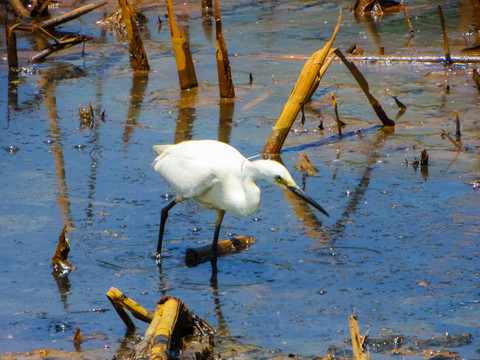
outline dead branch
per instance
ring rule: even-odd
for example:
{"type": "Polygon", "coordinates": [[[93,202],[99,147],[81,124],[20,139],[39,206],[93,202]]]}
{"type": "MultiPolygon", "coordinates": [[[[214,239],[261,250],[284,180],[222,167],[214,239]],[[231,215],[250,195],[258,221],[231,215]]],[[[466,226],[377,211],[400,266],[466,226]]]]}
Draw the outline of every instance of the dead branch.
{"type": "Polygon", "coordinates": [[[225,42],[222,31],[222,25],[220,12],[219,7],[218,0],[215,0],[214,11],[215,24],[216,34],[216,47],[217,69],[219,83],[219,87],[220,97],[225,98],[234,98],[235,96],[234,87],[232,78],[230,65],[227,48],[225,42]]]}

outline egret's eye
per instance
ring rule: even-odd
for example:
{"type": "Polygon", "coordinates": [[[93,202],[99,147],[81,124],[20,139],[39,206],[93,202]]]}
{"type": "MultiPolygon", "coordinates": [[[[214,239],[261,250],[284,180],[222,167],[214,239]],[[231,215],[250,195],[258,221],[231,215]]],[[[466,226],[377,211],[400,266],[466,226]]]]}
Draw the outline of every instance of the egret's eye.
{"type": "Polygon", "coordinates": [[[275,178],[277,182],[280,182],[282,179],[280,175],[276,175],[275,178]]]}

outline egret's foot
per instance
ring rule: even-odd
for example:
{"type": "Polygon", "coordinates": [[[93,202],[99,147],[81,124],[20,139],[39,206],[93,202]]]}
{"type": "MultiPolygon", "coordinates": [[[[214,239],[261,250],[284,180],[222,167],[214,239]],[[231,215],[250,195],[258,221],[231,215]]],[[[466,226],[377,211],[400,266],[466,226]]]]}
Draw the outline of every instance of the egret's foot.
{"type": "Polygon", "coordinates": [[[158,266],[160,266],[162,262],[162,258],[163,259],[161,254],[159,253],[157,253],[156,258],[156,262],[158,266]]]}

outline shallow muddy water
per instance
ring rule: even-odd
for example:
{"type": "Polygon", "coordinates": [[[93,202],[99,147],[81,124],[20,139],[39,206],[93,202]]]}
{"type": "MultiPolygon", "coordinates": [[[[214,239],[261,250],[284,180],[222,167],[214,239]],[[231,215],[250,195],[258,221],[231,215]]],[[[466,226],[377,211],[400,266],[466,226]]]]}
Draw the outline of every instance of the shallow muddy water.
{"type": "MultiPolygon", "coordinates": [[[[98,357],[110,358],[120,349],[125,327],[104,295],[112,285],[151,310],[164,293],[180,298],[190,309],[217,329],[215,352],[228,359],[234,349],[240,358],[268,358],[275,352],[305,356],[325,355],[328,348],[337,348],[339,354],[350,354],[348,316],[357,314],[362,334],[368,330],[371,338],[395,335],[426,340],[452,334],[472,334],[471,340],[462,346],[433,345],[434,350],[447,349],[466,359],[480,358],[480,269],[480,192],[471,183],[480,178],[479,94],[472,83],[472,65],[358,63],[373,93],[396,124],[394,131],[382,130],[376,115],[350,73],[337,61],[330,66],[306,111],[306,127],[288,135],[281,158],[298,183],[332,215],[329,219],[274,187],[261,182],[262,203],[257,214],[248,218],[226,214],[220,236],[251,235],[257,240],[248,250],[219,259],[218,288],[211,288],[209,263],[191,269],[184,265],[185,250],[210,243],[216,215],[193,203],[180,204],[171,211],[166,230],[164,267],[159,271],[154,261],[160,212],[174,194],[150,166],[154,158],[152,145],[207,138],[229,142],[248,157],[260,153],[308,57],[328,41],[342,7],[342,24],[335,45],[344,49],[357,41],[367,55],[377,56],[379,44],[388,56],[443,56],[443,43],[435,1],[415,3],[409,12],[416,33],[412,40],[402,13],[386,15],[376,23],[357,21],[346,9],[355,2],[259,1],[225,1],[220,5],[236,94],[234,102],[219,101],[217,84],[214,30],[209,17],[203,17],[198,3],[176,3],[175,10],[188,34],[200,88],[180,92],[165,7],[144,1],[137,4],[150,21],[142,32],[151,70],[147,75],[133,74],[125,42],[93,24],[114,9],[112,3],[60,28],[66,30],[94,36],[92,41],[56,54],[40,64],[25,63],[37,50],[34,37],[17,35],[21,72],[11,75],[4,60],[0,69],[2,123],[0,161],[3,183],[0,199],[0,292],[0,353],[23,353],[40,347],[74,351],[72,339],[78,327],[85,334],[97,334],[94,339],[82,342],[82,349],[105,349],[98,357]],[[51,262],[63,224],[69,225],[70,262],[77,269],[62,278],[53,276],[51,262]],[[105,111],[105,122],[99,121],[93,129],[80,129],[79,107],[90,104],[98,111],[105,111]],[[294,166],[300,152],[307,155],[319,173],[306,179],[294,166]],[[455,137],[455,110],[461,119],[461,153],[441,135],[443,129],[455,137]],[[335,92],[340,118],[348,124],[339,139],[329,93],[335,92]],[[411,165],[425,148],[430,155],[429,168],[416,169],[411,165]],[[392,96],[397,96],[408,108],[398,119],[398,109],[392,96]],[[321,120],[326,130],[317,130],[321,120]]],[[[473,11],[469,1],[443,4],[453,56],[463,56],[463,36],[473,25],[473,11]]],[[[372,353],[373,359],[391,359],[389,353],[372,353]]],[[[147,326],[138,322],[138,333],[144,333],[147,326]]],[[[424,358],[418,352],[407,359],[424,358]]],[[[412,339],[403,348],[415,345],[412,339]]]]}

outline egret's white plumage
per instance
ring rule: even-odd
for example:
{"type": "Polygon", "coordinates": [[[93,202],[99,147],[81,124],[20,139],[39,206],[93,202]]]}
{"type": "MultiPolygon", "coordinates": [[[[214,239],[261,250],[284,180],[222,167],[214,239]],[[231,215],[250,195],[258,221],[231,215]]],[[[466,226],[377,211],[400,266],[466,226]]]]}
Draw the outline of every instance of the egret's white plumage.
{"type": "Polygon", "coordinates": [[[176,203],[189,199],[195,200],[209,209],[217,209],[217,219],[214,240],[214,247],[212,247],[212,267],[215,274],[216,271],[216,250],[218,238],[218,234],[225,211],[239,215],[247,216],[256,212],[260,204],[260,190],[256,184],[256,180],[266,180],[278,186],[289,189],[307,201],[328,216],[327,212],[297,186],[287,169],[278,162],[271,160],[262,160],[250,161],[230,145],[221,142],[210,140],[198,140],[196,141],[187,141],[174,145],[155,145],[154,149],[159,154],[154,162],[153,167],[171,187],[176,193],[175,200],[162,210],[162,214],[157,252],[160,257],[164,227],[168,212],[176,203]]]}

